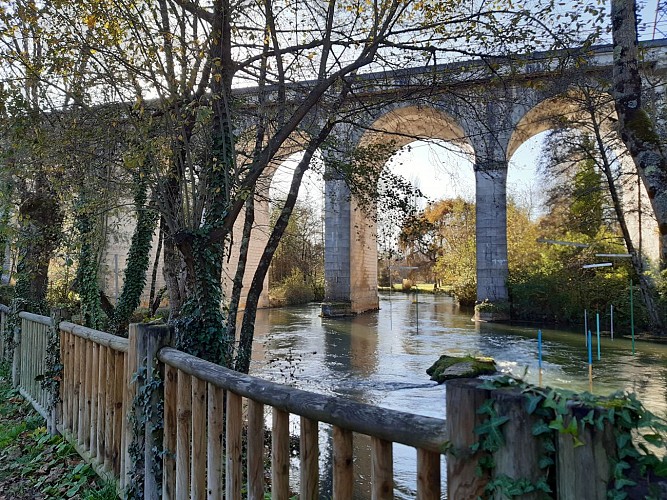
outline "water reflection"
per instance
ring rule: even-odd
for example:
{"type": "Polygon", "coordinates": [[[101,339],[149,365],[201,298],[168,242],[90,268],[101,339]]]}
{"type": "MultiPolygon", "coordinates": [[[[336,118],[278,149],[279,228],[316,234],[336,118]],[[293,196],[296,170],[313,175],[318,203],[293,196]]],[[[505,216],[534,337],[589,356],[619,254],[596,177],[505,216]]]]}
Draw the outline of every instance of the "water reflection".
{"type": "MultiPolygon", "coordinates": [[[[259,311],[256,324],[256,338],[251,372],[266,378],[321,393],[340,395],[371,404],[440,418],[444,417],[445,389],[429,381],[425,371],[440,354],[479,354],[494,357],[502,370],[525,376],[528,382],[537,383],[537,326],[531,327],[473,323],[470,319],[473,312],[459,309],[449,297],[420,295],[416,304],[414,295],[393,294],[381,297],[381,308],[379,312],[342,320],[319,318],[319,305],[259,311]]],[[[603,338],[601,342],[601,361],[594,363],[594,393],[608,394],[617,390],[634,391],[649,409],[664,416],[667,409],[667,346],[637,342],[634,357],[630,341],[620,337],[625,332],[617,332],[617,339],[603,338]]],[[[543,384],[578,391],[588,390],[587,354],[583,332],[579,333],[543,328],[543,384]]],[[[394,445],[396,497],[414,498],[415,482],[415,453],[411,448],[394,445]]],[[[370,476],[368,452],[357,455],[355,466],[360,477],[357,494],[360,498],[366,495],[365,478],[370,476]]],[[[323,488],[330,487],[330,455],[321,456],[323,488]]],[[[355,439],[355,454],[369,448],[367,439],[355,439]]],[[[330,433],[323,426],[321,440],[330,441],[330,433]]]]}

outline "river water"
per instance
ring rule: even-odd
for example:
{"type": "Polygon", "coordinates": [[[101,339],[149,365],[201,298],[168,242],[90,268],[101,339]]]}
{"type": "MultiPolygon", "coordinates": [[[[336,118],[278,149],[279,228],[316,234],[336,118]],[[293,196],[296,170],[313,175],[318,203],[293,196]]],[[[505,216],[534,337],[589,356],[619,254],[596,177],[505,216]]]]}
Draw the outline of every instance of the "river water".
{"type": "MultiPolygon", "coordinates": [[[[502,372],[510,372],[534,383],[538,382],[537,328],[472,322],[470,310],[460,309],[449,296],[427,295],[385,294],[380,297],[380,311],[345,319],[321,318],[319,304],[258,311],[251,374],[319,393],[338,395],[377,406],[441,418],[445,417],[445,387],[430,381],[425,371],[441,354],[463,355],[472,354],[493,357],[502,372]]],[[[638,342],[633,356],[631,341],[621,337],[629,332],[616,330],[614,340],[603,336],[600,347],[601,361],[596,360],[597,344],[593,339],[593,392],[604,396],[620,389],[635,392],[648,409],[663,416],[667,413],[667,346],[638,342]]],[[[581,391],[589,390],[587,356],[584,334],[543,328],[543,385],[581,391]]],[[[401,445],[394,445],[394,472],[396,498],[414,498],[416,485],[416,451],[401,445]]],[[[355,438],[355,470],[357,481],[355,497],[367,498],[370,473],[369,440],[355,438]]],[[[325,450],[331,438],[328,426],[321,426],[321,468],[322,496],[326,497],[331,484],[330,457],[325,450]]]]}

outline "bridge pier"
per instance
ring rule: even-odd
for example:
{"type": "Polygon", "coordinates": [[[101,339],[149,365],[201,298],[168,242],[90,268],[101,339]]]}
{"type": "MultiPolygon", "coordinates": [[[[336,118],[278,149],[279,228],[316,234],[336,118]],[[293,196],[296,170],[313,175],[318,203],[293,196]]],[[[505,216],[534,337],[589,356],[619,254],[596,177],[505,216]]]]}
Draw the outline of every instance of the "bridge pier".
{"type": "Polygon", "coordinates": [[[379,302],[377,287],[377,248],[375,224],[354,201],[344,180],[339,178],[329,178],[325,184],[325,299],[322,305],[322,315],[326,317],[346,316],[379,309],[379,302]]]}
{"type": "MultiPolygon", "coordinates": [[[[477,301],[481,303],[487,301],[494,305],[506,304],[508,300],[507,282],[508,272],[507,243],[507,216],[506,195],[507,161],[488,161],[483,163],[478,163],[475,167],[476,191],[476,255],[477,277],[477,301]]],[[[492,315],[476,310],[476,319],[505,319],[498,309],[504,309],[495,307],[492,315]]]]}
{"type": "Polygon", "coordinates": [[[325,299],[322,305],[322,315],[326,317],[344,316],[352,314],[352,307],[350,293],[350,233],[350,192],[343,179],[334,178],[325,180],[325,200],[324,204],[325,218],[325,299]]]}

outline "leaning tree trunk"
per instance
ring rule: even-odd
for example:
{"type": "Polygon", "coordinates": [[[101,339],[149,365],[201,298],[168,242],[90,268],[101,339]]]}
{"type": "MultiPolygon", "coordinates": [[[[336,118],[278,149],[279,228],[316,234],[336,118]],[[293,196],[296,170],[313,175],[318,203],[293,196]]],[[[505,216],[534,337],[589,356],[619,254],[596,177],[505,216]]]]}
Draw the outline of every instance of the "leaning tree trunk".
{"type": "Polygon", "coordinates": [[[335,121],[330,121],[310,142],[303,157],[295,169],[287,198],[266,245],[250,286],[246,301],[237,353],[235,361],[235,370],[244,373],[249,373],[255,322],[259,299],[262,291],[264,280],[268,271],[273,257],[284,232],[288,225],[292,212],[297,200],[299,188],[303,177],[317,148],[326,140],[334,126],[335,121]]]}
{"type": "Polygon", "coordinates": [[[656,130],[655,124],[642,105],[642,85],[639,67],[637,31],[636,0],[611,0],[612,30],[614,49],[613,94],[619,122],[620,135],[628,150],[645,185],[659,227],[660,247],[660,266],[663,270],[667,265],[667,159],[661,145],[661,140],[656,130]]]}
{"type": "Polygon", "coordinates": [[[247,257],[251,239],[252,229],[254,222],[254,194],[251,193],[245,205],[246,209],[245,218],[236,272],[233,283],[233,287],[228,310],[227,317],[226,334],[227,338],[235,338],[236,332],[236,321],[239,309],[240,301],[243,285],[243,280],[245,273],[247,261],[247,257]]]}
{"type": "Polygon", "coordinates": [[[646,306],[651,332],[659,335],[664,334],[664,322],[655,298],[655,287],[650,277],[645,273],[643,257],[636,249],[632,240],[625,216],[622,200],[615,183],[611,165],[608,157],[598,122],[597,122],[594,108],[589,108],[592,120],[593,129],[597,146],[601,154],[601,167],[607,183],[613,206],[627,251],[631,256],[631,264],[638,277],[641,296],[646,306]]]}

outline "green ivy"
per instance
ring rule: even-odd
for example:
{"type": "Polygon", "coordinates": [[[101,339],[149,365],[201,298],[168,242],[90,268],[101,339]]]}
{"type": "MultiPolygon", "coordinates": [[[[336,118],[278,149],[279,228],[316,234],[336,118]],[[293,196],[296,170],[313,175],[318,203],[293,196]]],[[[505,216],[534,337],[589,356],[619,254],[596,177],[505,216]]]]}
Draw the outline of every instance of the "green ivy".
{"type": "Polygon", "coordinates": [[[201,230],[193,236],[194,277],[192,287],[192,293],[183,307],[181,316],[175,325],[176,333],[176,344],[178,348],[206,360],[226,366],[231,367],[234,338],[227,338],[223,311],[221,306],[223,297],[221,279],[223,255],[223,245],[211,243],[206,230],[201,230]]]}
{"type": "MultiPolygon", "coordinates": [[[[576,448],[585,444],[578,437],[587,426],[602,431],[606,425],[611,426],[616,440],[617,454],[612,464],[610,488],[608,492],[608,498],[620,500],[628,498],[627,488],[637,484],[626,475],[635,466],[642,476],[655,475],[667,478],[667,456],[658,457],[650,447],[664,447],[667,442],[667,420],[657,416],[646,409],[633,393],[617,392],[607,397],[595,396],[587,393],[579,394],[568,391],[537,387],[510,376],[504,376],[485,381],[479,388],[494,390],[511,387],[523,393],[527,413],[538,418],[532,429],[532,435],[541,442],[542,451],[539,460],[539,467],[545,473],[534,483],[525,478],[513,478],[503,475],[496,476],[487,484],[485,492],[489,498],[499,494],[509,498],[535,492],[550,493],[549,478],[550,467],[555,464],[556,452],[555,431],[562,435],[570,435],[576,448]],[[572,408],[589,408],[584,417],[577,418],[572,415],[572,408]]],[[[495,467],[492,454],[505,445],[502,428],[509,418],[497,414],[494,403],[491,398],[478,409],[478,414],[487,416],[475,430],[480,439],[470,449],[474,452],[488,452],[479,458],[478,471],[480,475],[491,473],[495,467]]]]}
{"type": "Polygon", "coordinates": [[[146,274],[148,269],[153,236],[157,225],[158,213],[146,205],[147,200],[148,184],[147,177],[143,171],[147,168],[144,160],[143,168],[133,175],[135,188],[134,193],[134,203],[137,213],[137,223],[132,238],[127,258],[122,291],[119,298],[111,320],[111,331],[118,335],[127,336],[127,329],[130,318],[140,304],[140,299],[146,283],[146,274]]]}
{"type": "MultiPolygon", "coordinates": [[[[142,363],[133,377],[133,381],[136,385],[137,389],[128,418],[132,431],[132,439],[129,445],[129,454],[131,462],[128,483],[126,487],[126,499],[144,499],[143,491],[145,463],[145,449],[144,432],[148,429],[155,437],[156,445],[152,451],[156,458],[155,463],[161,463],[164,455],[162,436],[164,427],[164,414],[163,401],[155,408],[151,403],[151,397],[154,391],[160,390],[163,386],[163,382],[155,365],[151,380],[147,380],[146,357],[142,363]],[[135,412],[136,408],[140,408],[140,413],[135,412]],[[153,420],[154,412],[157,417],[153,420]]],[[[158,468],[156,477],[158,486],[162,484],[162,469],[158,468]]]]}
{"type": "Polygon", "coordinates": [[[75,205],[75,227],[80,236],[81,246],[79,252],[77,272],[77,286],[81,304],[81,315],[84,326],[92,328],[99,328],[102,314],[99,289],[98,264],[98,249],[96,245],[97,235],[97,220],[93,213],[92,205],[87,200],[85,193],[81,193],[75,205]]]}

